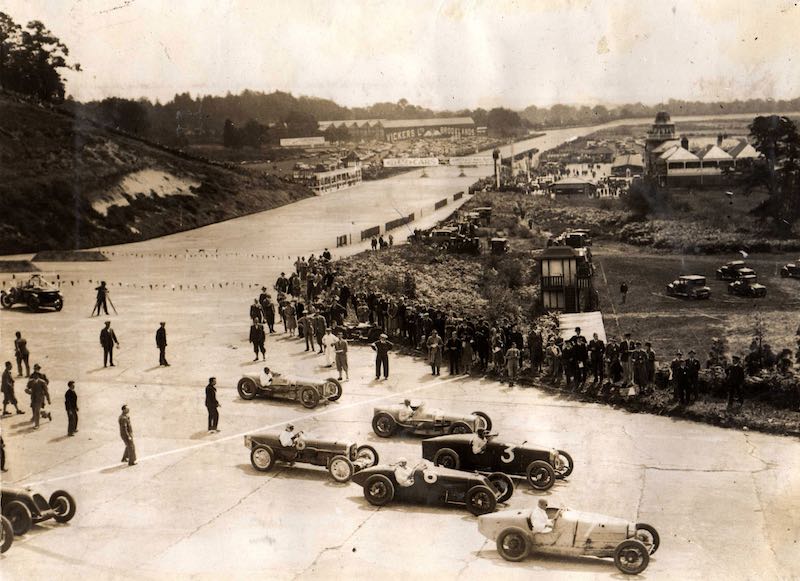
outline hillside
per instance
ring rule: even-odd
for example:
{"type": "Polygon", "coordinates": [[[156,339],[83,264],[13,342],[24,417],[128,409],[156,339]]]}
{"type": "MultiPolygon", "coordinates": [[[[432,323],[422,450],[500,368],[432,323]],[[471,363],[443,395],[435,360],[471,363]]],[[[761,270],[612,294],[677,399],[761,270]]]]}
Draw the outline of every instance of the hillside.
{"type": "Polygon", "coordinates": [[[115,131],[105,130],[59,111],[37,106],[12,96],[0,93],[0,255],[52,249],[74,249],[141,240],[193,228],[294,202],[314,194],[305,188],[232,165],[213,164],[153,145],[115,131]]]}

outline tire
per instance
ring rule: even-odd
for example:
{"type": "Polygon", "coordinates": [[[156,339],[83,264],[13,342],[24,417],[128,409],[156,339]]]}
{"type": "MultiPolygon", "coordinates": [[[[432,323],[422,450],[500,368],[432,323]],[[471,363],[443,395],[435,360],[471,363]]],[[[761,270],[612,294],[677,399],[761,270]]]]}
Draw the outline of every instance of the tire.
{"type": "Polygon", "coordinates": [[[21,501],[15,500],[8,503],[3,510],[3,514],[11,523],[14,535],[18,536],[26,534],[32,528],[32,515],[28,507],[21,501]]]}
{"type": "Polygon", "coordinates": [[[526,476],[528,481],[532,488],[536,490],[542,491],[550,489],[553,485],[556,479],[555,472],[553,468],[548,462],[537,460],[530,463],[526,470],[526,476]]]}
{"type": "MultiPolygon", "coordinates": [[[[787,278],[789,277],[789,273],[787,269],[783,268],[782,268],[780,272],[780,276],[783,278],[787,278]]],[[[5,307],[5,304],[2,305],[5,307]]]]}
{"type": "Polygon", "coordinates": [[[654,554],[658,549],[660,545],[660,536],[654,527],[645,523],[636,523],[636,539],[643,543],[647,547],[649,548],[649,554],[654,554]]]}
{"type": "Polygon", "coordinates": [[[449,434],[467,434],[472,433],[472,429],[467,423],[460,421],[456,421],[450,426],[449,434]]]}
{"type": "Polygon", "coordinates": [[[341,396],[343,392],[341,384],[337,379],[331,378],[327,378],[325,381],[325,385],[323,388],[326,394],[328,392],[328,388],[331,384],[334,388],[334,395],[327,398],[330,401],[337,401],[341,396]]]}
{"type": "Polygon", "coordinates": [[[365,467],[373,467],[379,463],[379,457],[378,453],[372,446],[366,445],[362,445],[357,448],[357,459],[361,457],[370,457],[370,463],[365,467]]]}
{"type": "Polygon", "coordinates": [[[506,561],[517,562],[524,560],[529,555],[531,547],[530,539],[528,533],[522,529],[516,527],[512,527],[504,530],[498,535],[496,543],[498,552],[506,561]]]}
{"type": "Polygon", "coordinates": [[[457,470],[460,468],[460,457],[455,451],[449,448],[442,448],[436,452],[433,458],[433,462],[435,466],[440,466],[446,468],[457,470]]]}
{"type": "Polygon", "coordinates": [[[0,537],[0,553],[5,553],[12,545],[14,537],[14,532],[10,521],[5,516],[0,516],[0,537]]]}
{"type": "Polygon", "coordinates": [[[239,380],[237,387],[238,392],[241,398],[245,400],[250,400],[254,399],[258,391],[258,387],[253,379],[245,377],[239,380]]]}
{"type": "Polygon", "coordinates": [[[274,453],[270,447],[266,446],[256,446],[251,451],[250,457],[252,466],[257,470],[263,472],[268,472],[273,468],[275,461],[274,453]]]}
{"type": "Polygon", "coordinates": [[[633,539],[627,539],[619,544],[614,551],[614,561],[616,566],[621,572],[631,575],[637,575],[643,572],[647,567],[649,563],[649,553],[644,544],[637,540],[633,539]]]}
{"type": "Polygon", "coordinates": [[[10,294],[4,293],[0,297],[0,304],[4,309],[9,309],[14,305],[14,301],[10,294]]]}
{"type": "Polygon", "coordinates": [[[351,461],[343,455],[337,455],[332,458],[329,464],[328,469],[331,476],[336,482],[345,483],[351,479],[354,472],[354,467],[351,461]]]}
{"type": "Polygon", "coordinates": [[[486,425],[484,429],[488,432],[491,431],[492,426],[492,422],[489,416],[485,413],[481,411],[476,411],[472,414],[484,419],[486,425]]]}
{"type": "Polygon", "coordinates": [[[389,503],[393,499],[395,491],[394,486],[387,476],[380,474],[371,475],[365,482],[364,487],[364,495],[368,502],[375,506],[383,506],[389,503]]]}
{"type": "Polygon", "coordinates": [[[320,398],[319,394],[314,387],[303,387],[300,392],[300,400],[303,406],[309,409],[313,409],[318,405],[320,398]]]}
{"type": "Polygon", "coordinates": [[[497,501],[494,491],[488,487],[483,485],[477,485],[468,490],[466,498],[466,504],[468,509],[473,515],[478,516],[490,513],[494,511],[496,507],[497,501]]]}
{"type": "Polygon", "coordinates": [[[566,452],[562,450],[558,450],[558,456],[561,460],[564,465],[564,469],[556,470],[556,479],[562,479],[566,478],[572,473],[574,469],[574,465],[572,457],[566,452]]]}
{"type": "Polygon", "coordinates": [[[53,307],[57,313],[63,309],[64,303],[63,298],[58,297],[53,303],[53,307]]]}
{"type": "Polygon", "coordinates": [[[514,492],[514,484],[512,479],[504,473],[497,472],[488,475],[488,479],[497,490],[501,493],[497,500],[498,503],[503,503],[508,501],[512,496],[514,492]]]}
{"type": "Polygon", "coordinates": [[[50,507],[54,510],[55,514],[54,519],[60,523],[65,523],[69,521],[74,517],[76,510],[76,504],[74,499],[68,492],[61,490],[57,490],[51,494],[49,501],[50,507]]]}
{"type": "Polygon", "coordinates": [[[30,295],[27,302],[28,309],[32,312],[38,312],[40,305],[40,300],[38,296],[30,295]]]}
{"type": "Polygon", "coordinates": [[[372,421],[373,432],[380,437],[387,438],[391,437],[395,432],[397,428],[397,423],[393,417],[390,414],[382,412],[375,415],[372,421]]]}

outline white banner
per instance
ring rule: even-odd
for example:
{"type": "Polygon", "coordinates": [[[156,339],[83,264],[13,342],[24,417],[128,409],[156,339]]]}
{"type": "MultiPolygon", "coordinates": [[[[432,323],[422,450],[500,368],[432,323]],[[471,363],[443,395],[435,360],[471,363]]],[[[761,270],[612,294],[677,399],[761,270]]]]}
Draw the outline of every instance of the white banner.
{"type": "Polygon", "coordinates": [[[280,146],[285,147],[313,146],[326,144],[324,136],[318,136],[316,137],[286,138],[280,139],[280,146]]]}
{"type": "Polygon", "coordinates": [[[493,156],[466,156],[464,157],[454,157],[450,158],[449,162],[451,166],[468,166],[472,167],[479,166],[492,166],[494,162],[493,156]]]}
{"type": "Polygon", "coordinates": [[[431,158],[383,158],[383,167],[421,167],[438,166],[439,162],[438,158],[433,157],[431,158]]]}

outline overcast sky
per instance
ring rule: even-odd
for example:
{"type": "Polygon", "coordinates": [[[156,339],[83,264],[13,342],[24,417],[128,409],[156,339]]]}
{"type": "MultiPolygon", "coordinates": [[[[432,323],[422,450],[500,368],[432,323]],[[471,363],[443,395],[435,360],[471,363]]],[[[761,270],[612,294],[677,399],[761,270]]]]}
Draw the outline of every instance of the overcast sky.
{"type": "Polygon", "coordinates": [[[797,2],[780,0],[630,1],[549,0],[537,1],[440,1],[172,0],[1,0],[0,7],[20,23],[39,18],[66,43],[84,72],[68,74],[68,92],[80,101],[115,96],[169,99],[177,92],[220,94],[248,89],[327,97],[349,107],[405,98],[415,104],[440,109],[506,106],[519,109],[531,104],[657,102],[671,98],[713,101],[755,97],[790,98],[800,95],[800,7],[797,2]]]}

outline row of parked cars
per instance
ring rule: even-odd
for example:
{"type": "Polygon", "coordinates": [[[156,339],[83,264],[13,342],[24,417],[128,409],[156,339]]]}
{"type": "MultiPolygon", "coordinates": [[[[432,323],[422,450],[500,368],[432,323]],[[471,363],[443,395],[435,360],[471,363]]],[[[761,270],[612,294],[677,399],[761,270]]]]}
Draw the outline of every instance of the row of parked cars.
{"type": "MultiPolygon", "coordinates": [[[[727,290],[728,294],[751,298],[762,298],[767,295],[767,287],[758,282],[758,277],[755,270],[748,267],[742,259],[729,262],[717,269],[715,275],[717,280],[728,281],[727,290]]],[[[701,275],[684,275],[666,285],[666,295],[671,296],[692,299],[708,299],[711,295],[711,290],[706,283],[706,277],[701,275]]],[[[800,278],[800,259],[798,262],[785,265],[781,271],[781,276],[800,278]]]]}

